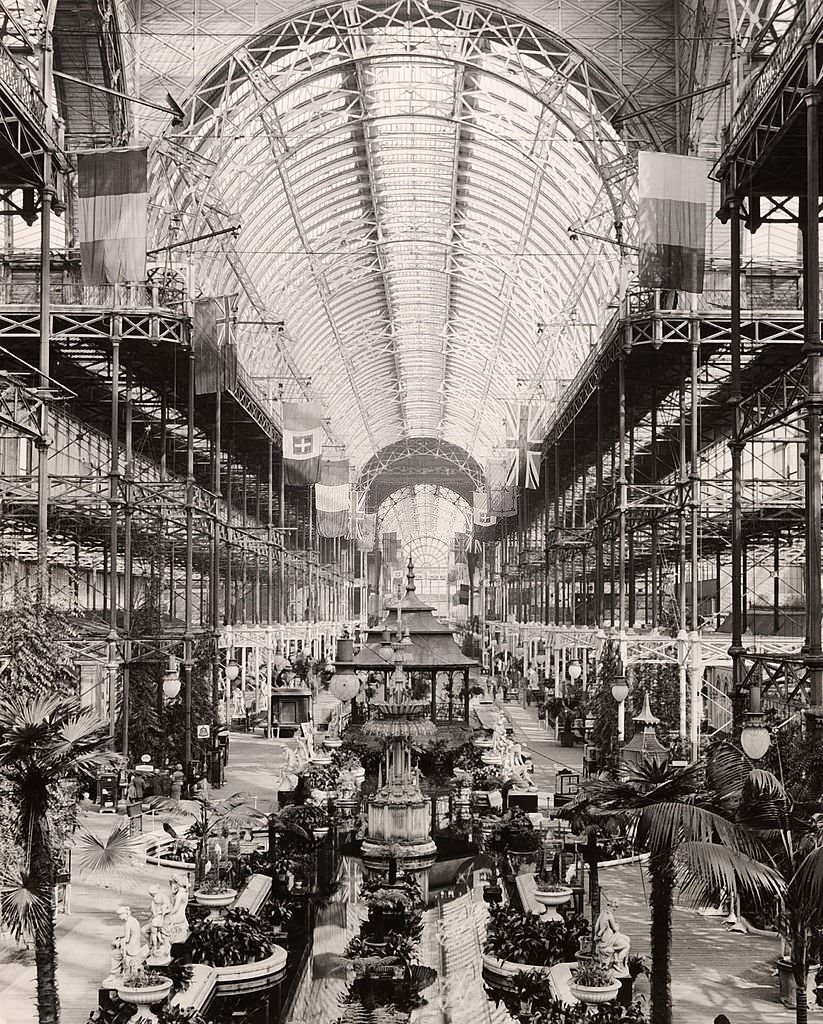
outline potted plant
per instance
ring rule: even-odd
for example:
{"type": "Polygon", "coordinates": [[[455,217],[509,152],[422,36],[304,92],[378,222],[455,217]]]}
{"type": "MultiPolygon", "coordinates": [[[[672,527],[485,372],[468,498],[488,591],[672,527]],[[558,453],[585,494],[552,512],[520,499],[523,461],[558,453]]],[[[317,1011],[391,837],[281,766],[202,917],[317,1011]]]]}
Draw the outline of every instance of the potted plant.
{"type": "Polygon", "coordinates": [[[237,891],[221,880],[206,880],[193,893],[196,903],[201,906],[210,910],[210,919],[220,919],[222,910],[232,905],[237,895],[237,891]]]}
{"type": "Polygon", "coordinates": [[[124,1002],[137,1007],[136,1019],[156,1024],[158,1018],[151,1008],[157,1004],[165,1002],[171,992],[173,985],[172,979],[158,972],[141,969],[126,972],[117,986],[118,997],[124,1002]]]}
{"type": "Polygon", "coordinates": [[[615,999],[620,988],[620,982],[614,980],[612,972],[601,963],[595,961],[580,965],[573,973],[573,978],[569,985],[569,992],[582,1003],[590,1005],[609,1002],[615,999]]]}

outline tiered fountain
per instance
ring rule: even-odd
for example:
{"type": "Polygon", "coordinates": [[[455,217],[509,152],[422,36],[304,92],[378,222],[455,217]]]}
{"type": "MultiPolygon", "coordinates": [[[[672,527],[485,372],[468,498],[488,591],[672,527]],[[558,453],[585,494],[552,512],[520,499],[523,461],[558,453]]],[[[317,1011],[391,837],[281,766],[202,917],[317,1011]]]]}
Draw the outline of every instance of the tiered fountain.
{"type": "Polygon", "coordinates": [[[379,777],[378,790],[369,802],[367,837],[363,840],[362,853],[364,867],[373,870],[388,870],[394,861],[398,868],[412,874],[419,874],[421,885],[425,886],[425,872],[435,861],[436,847],[430,835],[431,808],[429,799],[421,792],[418,767],[413,763],[412,742],[435,735],[436,727],[428,717],[428,701],[414,700],[406,685],[406,679],[399,664],[396,675],[387,688],[385,700],[370,702],[372,717],[364,727],[365,732],[384,741],[384,755],[379,777]]]}

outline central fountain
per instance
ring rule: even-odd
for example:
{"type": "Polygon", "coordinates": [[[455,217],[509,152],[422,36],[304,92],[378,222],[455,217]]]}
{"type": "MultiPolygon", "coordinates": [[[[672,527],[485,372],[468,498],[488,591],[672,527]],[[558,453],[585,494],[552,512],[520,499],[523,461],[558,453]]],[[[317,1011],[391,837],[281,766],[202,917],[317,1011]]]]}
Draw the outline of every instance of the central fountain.
{"type": "Polygon", "coordinates": [[[387,870],[392,860],[396,861],[397,867],[415,875],[426,870],[435,862],[436,846],[430,835],[431,809],[430,801],[421,791],[419,771],[413,760],[412,743],[433,736],[437,730],[428,717],[428,701],[414,700],[404,685],[389,690],[384,700],[371,702],[372,719],[364,726],[364,732],[384,741],[384,753],[379,775],[378,788],[368,805],[367,835],[362,844],[363,865],[370,870],[387,870]]]}

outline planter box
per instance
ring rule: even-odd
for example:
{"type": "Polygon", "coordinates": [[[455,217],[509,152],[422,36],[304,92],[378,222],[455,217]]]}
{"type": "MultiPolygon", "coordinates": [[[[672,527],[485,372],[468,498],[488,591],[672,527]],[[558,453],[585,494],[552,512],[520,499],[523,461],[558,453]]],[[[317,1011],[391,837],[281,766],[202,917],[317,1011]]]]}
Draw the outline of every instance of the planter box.
{"type": "MultiPolygon", "coordinates": [[[[796,1009],[796,991],[791,960],[786,957],[780,957],[776,962],[778,976],[780,1001],[789,1009],[796,1009]]],[[[810,1007],[815,1005],[815,977],[818,970],[818,965],[811,965],[808,970],[807,983],[807,1001],[810,1007]]]]}

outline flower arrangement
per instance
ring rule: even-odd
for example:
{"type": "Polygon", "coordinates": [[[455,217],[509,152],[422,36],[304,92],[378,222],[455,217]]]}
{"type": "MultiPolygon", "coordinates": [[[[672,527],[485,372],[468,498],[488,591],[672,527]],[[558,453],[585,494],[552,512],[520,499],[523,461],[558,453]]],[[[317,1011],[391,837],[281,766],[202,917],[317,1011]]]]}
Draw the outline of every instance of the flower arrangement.
{"type": "Polygon", "coordinates": [[[224,895],[234,891],[230,885],[225,880],[214,878],[210,878],[203,881],[196,889],[197,892],[206,895],[224,895]]]}
{"type": "Polygon", "coordinates": [[[339,771],[351,771],[363,768],[362,762],[356,751],[342,747],[332,752],[332,765],[339,771]]]}
{"type": "Polygon", "coordinates": [[[290,805],[283,813],[284,820],[309,832],[315,829],[326,828],[330,826],[329,815],[325,809],[314,804],[307,803],[298,805],[290,805]]]}
{"type": "Polygon", "coordinates": [[[509,852],[533,852],[539,849],[541,842],[540,834],[535,830],[531,821],[519,807],[514,807],[503,815],[496,826],[490,842],[492,849],[509,852]]]}

